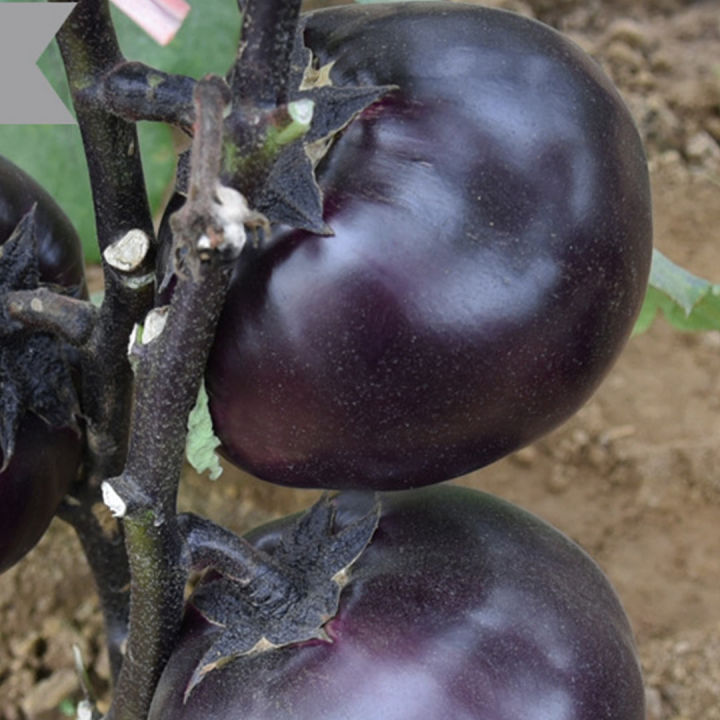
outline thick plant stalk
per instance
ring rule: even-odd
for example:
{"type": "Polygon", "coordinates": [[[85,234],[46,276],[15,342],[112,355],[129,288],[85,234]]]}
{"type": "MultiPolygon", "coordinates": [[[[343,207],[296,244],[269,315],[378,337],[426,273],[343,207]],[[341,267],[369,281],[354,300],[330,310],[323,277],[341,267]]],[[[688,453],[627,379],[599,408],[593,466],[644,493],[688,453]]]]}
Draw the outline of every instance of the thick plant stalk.
{"type": "Polygon", "coordinates": [[[230,84],[233,100],[242,103],[246,99],[252,100],[255,107],[274,107],[287,102],[290,57],[301,6],[300,0],[246,0],[242,7],[244,31],[234,66],[230,74],[230,84]]]}
{"type": "Polygon", "coordinates": [[[232,96],[230,112],[225,122],[228,144],[232,146],[232,161],[224,165],[222,176],[227,183],[244,194],[252,204],[259,202],[273,163],[272,155],[268,155],[268,133],[270,128],[288,124],[287,106],[289,96],[290,62],[302,0],[247,0],[243,5],[243,29],[236,59],[228,75],[232,96]]]}
{"type": "Polygon", "coordinates": [[[107,107],[117,115],[133,122],[139,120],[158,121],[177,126],[188,131],[194,121],[194,108],[192,99],[195,79],[185,76],[168,74],[138,62],[131,61],[120,64],[103,78],[103,94],[107,107]]]}
{"type": "Polygon", "coordinates": [[[39,288],[34,290],[26,290],[14,291],[7,294],[6,301],[10,317],[23,322],[25,326],[53,333],[70,344],[79,347],[88,341],[97,323],[98,309],[88,302],[56,293],[46,288],[39,288]]]}
{"type": "MultiPolygon", "coordinates": [[[[259,220],[236,191],[217,186],[223,153],[234,143],[235,157],[253,148],[255,117],[273,114],[286,99],[290,51],[301,0],[249,2],[243,17],[243,44],[231,76],[242,98],[232,122],[238,138],[251,137],[251,143],[238,142],[222,118],[231,96],[228,87],[216,77],[196,83],[194,112],[187,111],[186,92],[191,84],[168,77],[170,92],[154,103],[138,102],[121,94],[128,77],[137,85],[138,73],[130,74],[117,45],[106,0],[82,0],[58,36],[87,157],[106,281],[106,296],[84,350],[82,406],[88,417],[89,454],[86,488],[63,514],[76,527],[98,582],[111,641],[113,676],[120,666],[108,720],[145,720],[159,676],[178,635],[190,559],[177,522],[176,497],[184,455],[187,416],[195,402],[215,327],[244,234],[243,224],[259,220]],[[138,117],[171,118],[182,127],[195,119],[190,187],[187,200],[173,226],[179,274],[169,309],[149,312],[153,297],[155,247],[133,120],[138,117]],[[107,538],[91,509],[98,498],[101,483],[106,504],[122,519],[125,551],[118,532],[107,538]],[[144,321],[145,328],[134,340],[135,382],[127,358],[127,339],[131,328],[144,321]],[[128,265],[128,248],[135,253],[128,265]]],[[[264,183],[268,170],[261,161],[246,183],[256,188],[264,183]]],[[[140,87],[148,71],[140,72],[140,87]]]]}
{"type": "Polygon", "coordinates": [[[227,87],[216,77],[199,82],[195,91],[197,123],[193,147],[190,194],[176,224],[176,247],[183,247],[183,261],[169,310],[153,311],[159,320],[160,334],[148,338],[150,323],[146,322],[142,340],[136,339],[133,352],[137,353],[136,396],[127,464],[121,476],[104,484],[106,500],[123,519],[132,578],[130,631],[127,651],[108,720],[140,720],[146,717],[158,678],[174,645],[181,619],[188,563],[176,516],[176,494],[183,463],[188,414],[196,401],[208,352],[239,248],[225,247],[224,228],[218,223],[215,190],[222,149],[222,116],[228,97],[227,87]]]}
{"type": "Polygon", "coordinates": [[[123,61],[111,21],[107,0],[81,0],[57,36],[64,62],[85,150],[92,190],[99,246],[103,256],[105,295],[96,329],[87,345],[88,360],[83,366],[83,411],[90,420],[90,485],[96,490],[104,478],[119,474],[125,462],[128,423],[132,388],[132,372],[126,356],[127,339],[134,325],[141,320],[152,306],[154,294],[154,234],[139,152],[139,144],[135,125],[112,114],[103,104],[102,77],[123,61]],[[112,260],[113,249],[134,235],[146,237],[146,248],[132,267],[122,267],[112,260]]]}
{"type": "MultiPolygon", "coordinates": [[[[102,102],[103,79],[106,74],[124,62],[111,21],[107,0],[81,0],[60,31],[57,38],[66,68],[74,105],[83,140],[93,193],[99,244],[101,252],[132,229],[139,228],[152,235],[152,223],[146,194],[135,125],[113,115],[102,102]]],[[[153,255],[148,255],[139,271],[152,269],[153,255]]]]}
{"type": "MultiPolygon", "coordinates": [[[[66,504],[60,515],[75,527],[95,578],[107,629],[112,677],[116,678],[122,659],[121,647],[127,631],[129,568],[119,527],[108,532],[91,510],[100,500],[99,488],[103,479],[120,473],[125,461],[133,378],[125,350],[129,333],[151,306],[153,299],[153,254],[150,250],[130,272],[120,271],[104,260],[105,297],[96,322],[83,348],[81,400],[87,423],[86,481],[79,491],[78,503],[66,504]]],[[[112,27],[107,0],[81,0],[57,36],[83,141],[92,189],[98,239],[101,251],[105,252],[132,231],[145,235],[152,249],[153,231],[140,160],[135,126],[111,114],[102,105],[98,88],[100,78],[123,59],[112,27]]]]}

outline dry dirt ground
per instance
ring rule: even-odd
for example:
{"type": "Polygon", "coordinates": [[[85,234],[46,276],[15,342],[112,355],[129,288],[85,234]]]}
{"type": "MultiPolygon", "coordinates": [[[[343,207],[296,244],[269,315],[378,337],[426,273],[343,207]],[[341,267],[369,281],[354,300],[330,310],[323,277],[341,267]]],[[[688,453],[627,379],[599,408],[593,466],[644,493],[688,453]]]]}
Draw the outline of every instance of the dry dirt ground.
{"type": "MultiPolygon", "coordinates": [[[[658,320],[647,334],[634,339],[596,396],[574,419],[543,441],[458,482],[497,493],[539,514],[578,541],[599,561],[618,590],[634,625],[647,684],[648,720],[720,720],[720,332],[681,334],[658,320]]],[[[720,282],[720,1],[682,3],[675,0],[588,2],[565,0],[510,1],[498,4],[554,22],[599,59],[620,86],[646,138],[651,163],[657,247],[696,273],[720,282]]],[[[59,720],[79,697],[70,647],[79,645],[100,689],[108,671],[92,584],[76,543],[69,529],[56,520],[44,540],[22,563],[0,578],[0,720],[59,720]]],[[[238,530],[310,504],[314,494],[275,488],[228,471],[216,484],[188,476],[182,503],[238,530]]]]}

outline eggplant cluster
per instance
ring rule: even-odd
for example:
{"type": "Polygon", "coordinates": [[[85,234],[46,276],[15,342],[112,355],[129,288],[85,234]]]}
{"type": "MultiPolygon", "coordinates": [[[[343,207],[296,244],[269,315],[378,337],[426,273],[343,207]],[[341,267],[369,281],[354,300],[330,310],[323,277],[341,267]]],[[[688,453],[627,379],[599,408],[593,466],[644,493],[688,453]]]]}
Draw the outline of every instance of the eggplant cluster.
{"type": "MultiPolygon", "coordinates": [[[[644,297],[650,264],[652,231],[648,169],[639,134],[619,94],[594,61],[560,33],[513,13],[457,3],[410,2],[348,6],[308,14],[301,19],[293,55],[299,88],[317,100],[315,125],[294,145],[295,159],[312,165],[310,193],[321,205],[317,222],[277,222],[267,242],[247,244],[240,258],[209,357],[206,380],[213,425],[228,459],[260,478],[283,485],[341,490],[305,515],[280,520],[241,539],[194,516],[179,516],[185,559],[210,567],[188,600],[183,627],[154,694],[149,720],[644,720],[644,690],[629,621],[606,576],[579,546],[535,516],[489,495],[439,483],[484,466],[546,434],[579,409],[606,375],[628,338],[644,297]],[[343,114],[360,98],[349,122],[343,114]]],[[[0,572],[18,561],[38,540],[79,472],[83,448],[73,384],[72,355],[58,340],[14,322],[3,299],[8,292],[45,286],[82,298],[86,293],[80,243],[68,220],[39,184],[0,157],[0,572]]]]}
{"type": "MultiPolygon", "coordinates": [[[[277,225],[271,242],[245,249],[212,347],[206,380],[215,430],[230,461],[263,479],[288,486],[338,489],[333,526],[340,533],[358,514],[359,491],[381,491],[379,523],[370,543],[347,570],[338,574],[339,606],[310,639],[279,643],[267,635],[249,650],[234,639],[237,617],[222,604],[230,581],[217,573],[205,577],[188,604],[181,637],[158,686],[149,718],[232,720],[644,720],[644,693],[629,622],[605,575],[577,545],[539,519],[488,494],[436,484],[483,466],[539,438],[573,414],[595,390],[628,339],[643,299],[650,265],[652,230],[648,170],[640,138],[626,106],[598,65],[564,36],[537,22],[503,11],[455,3],[422,2],[338,7],[304,16],[298,37],[312,58],[304,82],[318,77],[325,88],[391,88],[326,143],[315,170],[327,231],[277,225]]],[[[247,537],[276,570],[292,545],[297,519],[286,518],[247,537]]],[[[239,615],[267,614],[256,591],[232,593],[239,615]]],[[[304,566],[301,556],[286,569],[294,578],[304,566]]]]}

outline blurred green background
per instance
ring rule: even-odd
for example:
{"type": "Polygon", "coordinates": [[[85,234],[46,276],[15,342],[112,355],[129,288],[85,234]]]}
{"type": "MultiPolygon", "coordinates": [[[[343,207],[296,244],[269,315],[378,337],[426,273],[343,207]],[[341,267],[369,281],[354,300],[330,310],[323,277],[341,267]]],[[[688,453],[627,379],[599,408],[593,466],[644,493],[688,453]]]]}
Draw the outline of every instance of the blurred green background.
{"type": "MultiPolygon", "coordinates": [[[[92,262],[99,260],[97,247],[89,184],[78,126],[48,125],[1,125],[0,130],[0,154],[5,155],[39,181],[55,198],[71,218],[83,240],[87,261],[92,262]]],[[[192,0],[191,9],[180,31],[168,46],[162,47],[113,6],[112,13],[121,48],[126,58],[141,61],[171,73],[179,73],[198,78],[210,72],[224,75],[234,58],[240,27],[240,17],[236,5],[225,0],[192,0]],[[216,28],[224,28],[220,35],[216,28]]],[[[151,205],[155,214],[161,207],[174,176],[175,157],[171,129],[161,124],[141,122],[138,126],[145,176],[151,205]]],[[[38,64],[67,106],[71,107],[68,88],[57,44],[53,41],[42,55],[38,64]]]]}

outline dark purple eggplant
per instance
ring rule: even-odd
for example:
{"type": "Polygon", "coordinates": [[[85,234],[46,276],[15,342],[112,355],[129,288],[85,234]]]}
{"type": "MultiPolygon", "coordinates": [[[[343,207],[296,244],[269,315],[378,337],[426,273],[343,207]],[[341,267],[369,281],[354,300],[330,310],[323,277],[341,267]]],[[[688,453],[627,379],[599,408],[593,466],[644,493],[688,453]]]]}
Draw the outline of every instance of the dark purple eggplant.
{"type": "MultiPolygon", "coordinates": [[[[75,400],[70,356],[57,340],[43,334],[32,335],[10,321],[4,310],[0,309],[0,378],[0,573],[17,562],[39,541],[78,472],[82,450],[81,432],[73,415],[75,400]]],[[[47,192],[32,177],[0,155],[0,291],[27,290],[34,282],[79,298],[87,296],[81,241],[68,218],[47,192]],[[20,225],[25,227],[22,241],[16,233],[20,225]],[[26,244],[23,250],[18,249],[21,242],[26,244]]]]}
{"type": "MultiPolygon", "coordinates": [[[[19,426],[13,455],[8,465],[0,473],[0,572],[5,571],[17,562],[36,545],[45,532],[60,503],[77,475],[81,457],[82,443],[78,432],[70,428],[53,428],[32,413],[27,413],[19,426]]],[[[4,460],[0,450],[0,467],[4,460]]]]}
{"type": "Polygon", "coordinates": [[[338,135],[316,169],[331,237],[280,226],[270,244],[246,251],[223,312],[206,375],[214,426],[229,460],[261,478],[280,484],[309,487],[397,489],[437,482],[477,469],[531,442],[558,426],[583,405],[609,370],[627,340],[644,297],[651,256],[651,203],[646,159],[638,132],[622,99],[596,63],[565,37],[542,24],[508,12],[459,4],[421,2],[334,8],[306,15],[301,31],[318,69],[327,67],[334,86],[398,86],[358,116],[338,135]]]}
{"type": "MultiPolygon", "coordinates": [[[[190,599],[180,639],[159,682],[149,720],[461,720],[644,720],[644,690],[629,622],[609,582],[592,559],[566,536],[520,508],[485,493],[444,485],[382,495],[380,522],[371,543],[350,568],[337,613],[323,626],[328,638],[262,650],[220,663],[186,694],[196,666],[223,628],[207,621],[190,599]]],[[[294,518],[287,518],[252,532],[248,539],[271,556],[294,518]]],[[[337,499],[336,525],[342,529],[367,509],[355,493],[341,493],[337,499]]],[[[205,583],[218,580],[215,573],[205,583]]]]}

